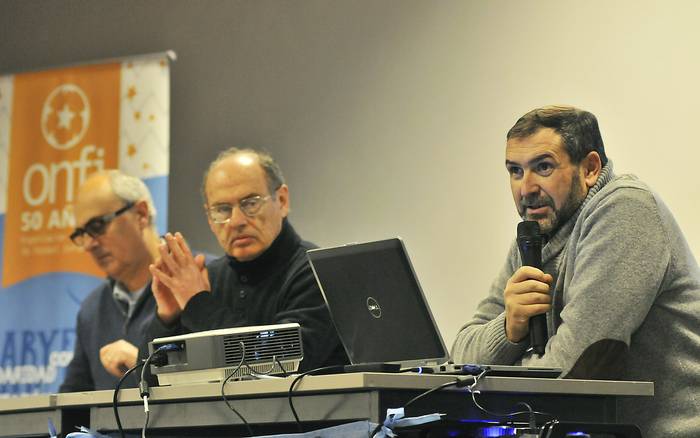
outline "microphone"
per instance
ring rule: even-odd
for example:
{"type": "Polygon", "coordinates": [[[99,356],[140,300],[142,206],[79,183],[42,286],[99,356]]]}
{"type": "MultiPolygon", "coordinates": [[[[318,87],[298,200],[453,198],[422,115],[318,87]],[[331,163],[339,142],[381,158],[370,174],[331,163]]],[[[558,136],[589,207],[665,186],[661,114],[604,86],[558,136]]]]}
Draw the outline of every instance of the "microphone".
{"type": "MultiPolygon", "coordinates": [[[[538,222],[534,221],[523,221],[518,224],[517,229],[517,242],[523,266],[531,266],[542,270],[542,259],[541,252],[543,244],[543,237],[540,233],[540,228],[538,222]]],[[[546,314],[542,313],[534,316],[529,319],[529,334],[531,350],[540,356],[544,354],[546,344],[548,339],[546,314]]]]}

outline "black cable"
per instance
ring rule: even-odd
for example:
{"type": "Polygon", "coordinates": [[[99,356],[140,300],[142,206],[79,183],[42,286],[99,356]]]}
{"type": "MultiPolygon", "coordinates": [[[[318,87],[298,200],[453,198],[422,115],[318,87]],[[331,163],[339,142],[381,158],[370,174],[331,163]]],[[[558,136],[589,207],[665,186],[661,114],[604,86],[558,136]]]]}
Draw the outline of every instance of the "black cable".
{"type": "Polygon", "coordinates": [[[148,397],[150,394],[150,389],[147,381],[145,375],[148,368],[154,356],[161,351],[159,348],[148,356],[148,357],[143,363],[143,367],[141,371],[140,378],[139,387],[140,393],[140,397],[148,397]]]}
{"type": "Polygon", "coordinates": [[[474,388],[483,376],[484,377],[490,370],[486,367],[479,375],[474,378],[474,383],[468,387],[473,402],[476,407],[488,415],[505,418],[510,418],[525,414],[528,415],[530,429],[535,430],[536,426],[536,417],[537,415],[555,418],[555,416],[551,414],[534,410],[527,402],[519,402],[514,406],[524,406],[526,410],[525,411],[503,412],[495,412],[487,409],[480,405],[476,398],[476,394],[480,394],[480,391],[475,389],[474,388]]]}
{"type": "Polygon", "coordinates": [[[369,436],[369,438],[373,438],[382,428],[383,427],[383,423],[381,420],[380,422],[371,433],[369,436]]]}
{"type": "Polygon", "coordinates": [[[226,377],[222,383],[221,388],[221,395],[228,408],[233,412],[239,417],[246,427],[250,437],[254,436],[251,426],[241,414],[231,405],[226,396],[224,388],[228,380],[232,377],[238,372],[245,361],[245,345],[243,342],[239,342],[241,349],[241,358],[238,364],[234,370],[226,377]]]}
{"type": "MultiPolygon", "coordinates": [[[[249,370],[251,376],[267,376],[274,371],[275,363],[276,362],[278,362],[277,358],[273,354],[273,358],[272,360],[273,362],[269,370],[262,372],[255,371],[248,363],[247,360],[243,362],[244,366],[249,370]]],[[[284,368],[283,371],[284,373],[284,368]]]]}
{"type": "Polygon", "coordinates": [[[527,414],[530,428],[534,430],[536,427],[536,416],[543,416],[555,419],[554,415],[549,413],[533,410],[529,404],[525,402],[519,402],[514,406],[523,406],[526,410],[510,412],[495,412],[487,409],[480,405],[476,399],[475,395],[479,391],[472,391],[472,400],[476,407],[486,414],[493,416],[505,418],[511,418],[527,414]]]}
{"type": "Polygon", "coordinates": [[[288,394],[288,402],[291,410],[296,421],[299,432],[302,433],[303,431],[302,425],[297,412],[293,404],[292,398],[293,396],[293,392],[298,383],[307,375],[320,374],[324,374],[343,373],[344,369],[344,365],[336,365],[330,366],[322,367],[310,370],[302,373],[298,375],[292,382],[289,389],[288,394]]]}
{"type": "MultiPolygon", "coordinates": [[[[403,405],[404,409],[418,400],[424,397],[442,389],[453,386],[462,387],[467,386],[468,383],[475,384],[477,380],[477,377],[471,376],[473,380],[470,382],[469,380],[456,378],[455,380],[444,383],[434,387],[418,395],[411,399],[403,405]]],[[[381,421],[375,428],[370,435],[371,438],[381,430],[384,424],[381,421]]]]}
{"type": "MultiPolygon", "coordinates": [[[[536,415],[540,415],[554,417],[553,415],[544,412],[534,411],[530,405],[524,402],[517,403],[516,406],[523,406],[528,410],[524,411],[520,411],[504,413],[499,413],[490,411],[479,404],[475,396],[479,391],[474,388],[477,384],[491,369],[484,368],[477,376],[470,376],[473,380],[459,379],[441,384],[426,391],[420,394],[406,402],[403,407],[404,409],[418,400],[442,389],[452,386],[462,387],[466,386],[470,393],[475,406],[483,412],[489,415],[499,417],[512,417],[525,414],[529,414],[529,420],[530,428],[534,430],[536,426],[536,415]]],[[[379,423],[375,428],[370,435],[370,438],[379,432],[383,428],[383,423],[379,423]]]]}
{"type": "Polygon", "coordinates": [[[142,438],[145,438],[146,430],[149,418],[148,397],[150,396],[150,389],[146,377],[146,372],[149,366],[154,359],[158,358],[158,360],[168,360],[159,354],[166,351],[175,351],[180,350],[181,347],[176,344],[170,343],[168,344],[163,344],[150,354],[147,359],[143,363],[143,367],[141,371],[141,378],[139,385],[140,396],[143,400],[145,416],[144,428],[142,430],[142,438]]]}
{"type": "MultiPolygon", "coordinates": [[[[462,379],[456,379],[455,381],[447,382],[432,388],[418,395],[404,404],[404,409],[418,400],[432,393],[451,386],[456,386],[460,387],[465,386],[467,381],[462,379]]],[[[473,377],[473,378],[475,382],[475,378],[473,377]]]]}
{"type": "Polygon", "coordinates": [[[369,438],[373,438],[382,428],[384,424],[380,420],[380,422],[371,433],[369,436],[369,438]]]}
{"type": "Polygon", "coordinates": [[[552,430],[556,424],[560,422],[556,419],[554,419],[547,422],[543,425],[541,429],[540,436],[543,438],[548,438],[552,435],[552,430]]]}
{"type": "Polygon", "coordinates": [[[243,364],[248,370],[251,376],[256,377],[265,377],[272,376],[275,369],[275,365],[277,365],[282,373],[282,377],[285,378],[289,376],[283,365],[277,357],[276,355],[273,355],[272,360],[272,364],[270,368],[266,371],[260,372],[253,369],[250,365],[246,359],[243,364]]]}
{"type": "Polygon", "coordinates": [[[135,366],[127,370],[117,383],[113,395],[113,409],[116,422],[121,438],[125,438],[125,436],[120,419],[118,411],[118,395],[122,385],[126,378],[133,372],[140,367],[143,366],[143,362],[135,364],[135,366]]]}
{"type": "MultiPolygon", "coordinates": [[[[293,415],[297,424],[298,429],[300,433],[304,431],[299,417],[292,400],[294,390],[302,378],[308,375],[323,374],[344,373],[346,368],[345,365],[334,365],[332,366],[322,367],[310,370],[300,374],[292,381],[288,393],[288,402],[293,415]]],[[[398,373],[415,372],[422,372],[422,368],[418,367],[408,368],[399,370],[398,373]]],[[[281,363],[280,366],[284,370],[281,363]]]]}
{"type": "Polygon", "coordinates": [[[287,378],[289,374],[288,374],[283,365],[276,356],[273,356],[273,360],[276,361],[280,368],[282,372],[283,377],[287,378]]]}

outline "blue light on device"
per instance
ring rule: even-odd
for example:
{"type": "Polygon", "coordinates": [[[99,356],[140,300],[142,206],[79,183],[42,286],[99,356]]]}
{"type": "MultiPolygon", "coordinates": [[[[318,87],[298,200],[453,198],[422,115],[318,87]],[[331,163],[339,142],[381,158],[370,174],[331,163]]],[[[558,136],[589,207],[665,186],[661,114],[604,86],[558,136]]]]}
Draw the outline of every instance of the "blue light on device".
{"type": "Polygon", "coordinates": [[[512,427],[506,426],[491,426],[479,429],[477,437],[481,438],[504,437],[512,437],[516,436],[516,429],[512,427]]]}

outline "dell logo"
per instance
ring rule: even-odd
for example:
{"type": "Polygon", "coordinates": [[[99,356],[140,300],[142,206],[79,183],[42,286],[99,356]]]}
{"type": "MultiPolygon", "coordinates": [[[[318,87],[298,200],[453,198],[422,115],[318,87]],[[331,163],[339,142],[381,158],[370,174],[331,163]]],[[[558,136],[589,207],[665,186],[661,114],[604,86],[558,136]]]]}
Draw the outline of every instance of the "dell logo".
{"type": "Polygon", "coordinates": [[[368,309],[371,315],[375,318],[380,318],[382,314],[381,308],[378,302],[372,297],[368,297],[366,302],[367,306],[368,309]]]}

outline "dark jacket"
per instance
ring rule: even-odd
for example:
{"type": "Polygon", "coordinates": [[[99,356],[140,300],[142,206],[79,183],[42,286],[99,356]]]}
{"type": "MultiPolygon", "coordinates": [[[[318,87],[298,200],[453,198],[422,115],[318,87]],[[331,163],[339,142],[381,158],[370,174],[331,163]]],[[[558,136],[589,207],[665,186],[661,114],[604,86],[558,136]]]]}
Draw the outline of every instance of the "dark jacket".
{"type": "Polygon", "coordinates": [[[240,262],[227,255],[207,264],[212,292],[201,292],[190,299],[182,313],[179,322],[170,327],[164,326],[158,318],[154,318],[149,337],[161,337],[198,331],[245,326],[289,323],[294,322],[301,324],[304,358],[299,369],[306,370],[328,365],[347,364],[348,359],[338,337],[306,256],[306,250],[314,248],[313,244],[301,240],[288,221],[284,220],[281,232],[267,250],[256,259],[248,262],[240,262]]]}
{"type": "MultiPolygon", "coordinates": [[[[146,343],[146,330],[154,316],[156,307],[149,283],[137,302],[131,317],[127,318],[127,305],[114,299],[113,293],[114,280],[108,279],[89,294],[81,305],[77,318],[75,348],[73,357],[67,368],[64,380],[58,392],[70,392],[113,389],[119,379],[108,373],[100,363],[99,352],[104,345],[123,339],[138,347],[146,343]]],[[[135,387],[137,383],[136,379],[129,379],[123,383],[124,387],[135,387]]]]}

